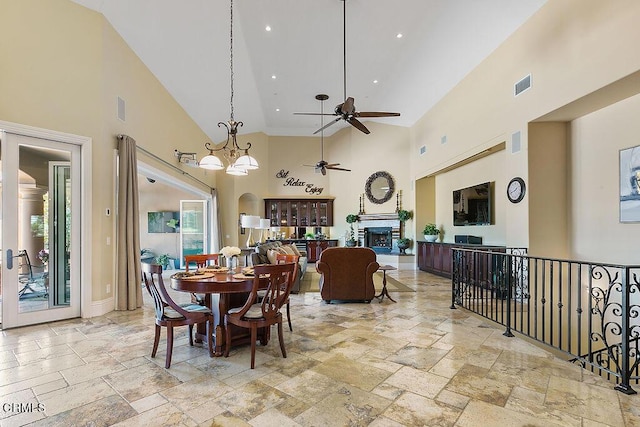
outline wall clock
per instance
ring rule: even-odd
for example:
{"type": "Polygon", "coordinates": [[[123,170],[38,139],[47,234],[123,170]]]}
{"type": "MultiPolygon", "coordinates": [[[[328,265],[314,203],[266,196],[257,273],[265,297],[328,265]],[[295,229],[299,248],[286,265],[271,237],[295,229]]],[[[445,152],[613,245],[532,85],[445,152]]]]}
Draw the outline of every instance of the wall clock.
{"type": "Polygon", "coordinates": [[[514,203],[518,203],[523,200],[526,191],[526,187],[525,183],[523,179],[519,177],[514,177],[509,183],[507,187],[507,196],[510,202],[514,203]]]}

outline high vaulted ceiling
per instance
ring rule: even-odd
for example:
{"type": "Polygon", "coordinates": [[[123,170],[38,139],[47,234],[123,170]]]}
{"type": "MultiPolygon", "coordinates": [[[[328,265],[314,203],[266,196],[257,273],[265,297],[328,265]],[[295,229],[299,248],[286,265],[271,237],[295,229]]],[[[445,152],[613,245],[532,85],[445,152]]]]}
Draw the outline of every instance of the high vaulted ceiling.
{"type": "MultiPolygon", "coordinates": [[[[465,76],[543,5],[546,0],[347,0],[347,96],[354,97],[357,111],[383,111],[400,112],[402,116],[375,120],[395,125],[411,126],[465,76]]],[[[234,119],[245,122],[239,133],[262,131],[270,135],[310,135],[321,126],[319,116],[294,116],[294,112],[320,112],[320,103],[314,97],[321,92],[330,95],[323,108],[327,113],[343,100],[343,0],[235,0],[233,37],[234,75],[234,119]]],[[[226,130],[216,125],[230,118],[230,1],[224,0],[72,0],[102,14],[199,126],[216,142],[226,138],[226,130]]],[[[341,122],[327,129],[327,135],[347,125],[341,122]]]]}

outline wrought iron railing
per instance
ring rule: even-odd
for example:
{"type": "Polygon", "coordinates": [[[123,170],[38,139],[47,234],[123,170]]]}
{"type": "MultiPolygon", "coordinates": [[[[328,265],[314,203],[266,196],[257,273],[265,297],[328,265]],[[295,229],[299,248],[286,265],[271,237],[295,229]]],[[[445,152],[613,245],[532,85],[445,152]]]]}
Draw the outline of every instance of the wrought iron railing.
{"type": "Polygon", "coordinates": [[[569,360],[615,382],[615,389],[627,394],[636,394],[631,385],[639,383],[640,339],[640,266],[631,266],[563,260],[528,256],[524,248],[507,248],[504,252],[455,248],[452,255],[452,309],[460,306],[504,326],[506,336],[513,336],[514,331],[533,339],[567,355],[569,360]]]}

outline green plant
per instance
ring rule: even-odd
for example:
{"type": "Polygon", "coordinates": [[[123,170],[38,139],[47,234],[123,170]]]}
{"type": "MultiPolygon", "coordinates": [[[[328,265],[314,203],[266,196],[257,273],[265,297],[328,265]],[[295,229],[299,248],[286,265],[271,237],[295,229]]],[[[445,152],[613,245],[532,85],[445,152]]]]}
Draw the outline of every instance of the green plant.
{"type": "Polygon", "coordinates": [[[346,222],[350,225],[349,234],[347,240],[351,242],[355,242],[355,233],[353,227],[353,223],[354,223],[358,221],[358,215],[354,214],[348,214],[346,217],[346,222]]]}
{"type": "Polygon", "coordinates": [[[439,234],[439,230],[436,225],[432,223],[429,223],[425,225],[423,232],[424,235],[437,235],[439,234]]]}
{"type": "Polygon", "coordinates": [[[358,215],[354,214],[348,214],[346,217],[346,222],[350,224],[352,224],[358,221],[358,215]]]}
{"type": "Polygon", "coordinates": [[[398,213],[398,217],[399,221],[404,222],[412,218],[413,215],[411,211],[403,210],[399,210],[398,213]]]}
{"type": "Polygon", "coordinates": [[[168,265],[170,256],[167,254],[163,254],[158,256],[155,258],[156,263],[160,265],[164,268],[166,268],[168,265]]]}

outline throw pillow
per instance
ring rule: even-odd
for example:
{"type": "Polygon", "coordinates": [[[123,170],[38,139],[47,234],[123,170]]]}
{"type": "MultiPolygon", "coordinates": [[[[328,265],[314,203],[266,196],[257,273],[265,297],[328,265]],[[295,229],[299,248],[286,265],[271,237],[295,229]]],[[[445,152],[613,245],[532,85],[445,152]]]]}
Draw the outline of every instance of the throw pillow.
{"type": "Polygon", "coordinates": [[[274,249],[271,249],[267,251],[267,257],[269,261],[270,264],[276,264],[276,256],[278,252],[274,249]]]}
{"type": "Polygon", "coordinates": [[[295,255],[295,253],[291,247],[291,245],[285,245],[281,247],[283,248],[282,249],[284,253],[284,254],[291,255],[295,255]]]}
{"type": "Polygon", "coordinates": [[[296,245],[295,244],[291,244],[290,246],[292,250],[294,255],[301,256],[303,255],[299,252],[299,251],[296,245]]]}

